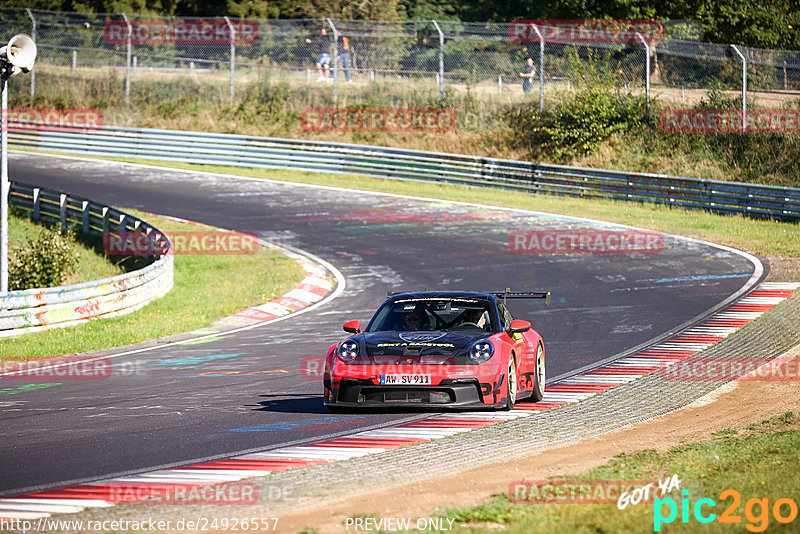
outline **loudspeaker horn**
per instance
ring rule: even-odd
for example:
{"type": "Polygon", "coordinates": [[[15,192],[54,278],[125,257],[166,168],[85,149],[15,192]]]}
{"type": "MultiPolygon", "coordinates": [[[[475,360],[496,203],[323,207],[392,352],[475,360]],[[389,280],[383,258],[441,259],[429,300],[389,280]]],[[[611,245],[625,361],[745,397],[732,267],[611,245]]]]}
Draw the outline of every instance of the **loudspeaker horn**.
{"type": "Polygon", "coordinates": [[[17,34],[11,38],[6,46],[0,48],[0,59],[11,64],[14,68],[14,71],[28,72],[33,67],[37,54],[37,48],[35,43],[31,37],[25,34],[17,34]]]}

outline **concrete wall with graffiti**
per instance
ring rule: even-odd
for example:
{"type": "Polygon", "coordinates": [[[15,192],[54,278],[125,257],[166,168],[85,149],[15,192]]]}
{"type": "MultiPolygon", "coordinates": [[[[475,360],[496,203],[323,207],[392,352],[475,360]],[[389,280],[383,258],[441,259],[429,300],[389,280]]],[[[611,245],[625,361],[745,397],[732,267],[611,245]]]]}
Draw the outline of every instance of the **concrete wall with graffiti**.
{"type": "MultiPolygon", "coordinates": [[[[135,311],[154,299],[166,294],[173,286],[173,257],[169,252],[171,245],[167,240],[163,254],[148,257],[149,264],[140,269],[110,278],[68,286],[26,290],[0,293],[0,338],[49,329],[70,326],[92,319],[112,317],[135,311]]],[[[62,228],[76,227],[85,234],[105,235],[110,231],[137,231],[146,233],[159,232],[156,228],[142,220],[121,211],[81,198],[16,182],[12,184],[9,201],[12,206],[28,214],[33,220],[54,224],[61,224],[62,228]]]]}

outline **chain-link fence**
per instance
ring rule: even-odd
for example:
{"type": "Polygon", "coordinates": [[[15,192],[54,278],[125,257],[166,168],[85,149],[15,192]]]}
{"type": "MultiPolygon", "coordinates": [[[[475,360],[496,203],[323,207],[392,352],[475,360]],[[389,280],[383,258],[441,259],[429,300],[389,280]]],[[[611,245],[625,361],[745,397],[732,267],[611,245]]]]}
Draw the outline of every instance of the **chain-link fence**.
{"type": "Polygon", "coordinates": [[[462,94],[481,98],[486,105],[526,102],[544,107],[575,86],[602,78],[605,83],[689,106],[697,104],[712,88],[742,99],[742,106],[780,107],[797,106],[800,95],[800,52],[767,50],[699,42],[697,27],[679,21],[662,25],[657,39],[634,32],[621,42],[586,39],[570,40],[545,30],[548,23],[465,23],[448,21],[264,20],[171,18],[120,14],[89,14],[0,8],[0,39],[3,43],[16,33],[30,33],[38,44],[39,56],[29,81],[22,77],[9,86],[12,102],[24,106],[42,96],[51,102],[69,99],[69,105],[106,108],[152,105],[167,115],[179,103],[198,98],[223,105],[238,105],[260,86],[278,83],[301,98],[307,107],[437,107],[462,94]]]}

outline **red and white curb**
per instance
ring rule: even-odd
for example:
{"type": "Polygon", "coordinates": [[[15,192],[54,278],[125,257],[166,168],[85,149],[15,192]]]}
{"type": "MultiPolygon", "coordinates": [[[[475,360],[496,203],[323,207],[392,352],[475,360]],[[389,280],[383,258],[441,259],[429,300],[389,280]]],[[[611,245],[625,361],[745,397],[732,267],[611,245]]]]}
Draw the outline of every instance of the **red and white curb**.
{"type": "Polygon", "coordinates": [[[306,257],[272,245],[272,247],[278,249],[285,255],[295,260],[306,272],[306,276],[297,287],[280,297],[261,305],[245,309],[214,323],[211,328],[215,326],[230,325],[239,326],[245,324],[268,321],[278,318],[307,307],[322,300],[330,293],[334,286],[334,282],[329,276],[325,268],[311,261],[306,257]]]}
{"type": "MultiPolygon", "coordinates": [[[[263,246],[275,250],[297,262],[306,271],[306,277],[292,290],[280,297],[258,306],[247,308],[227,317],[218,320],[208,327],[197,330],[191,333],[203,335],[214,333],[219,333],[232,327],[250,326],[283,317],[292,313],[308,307],[321,301],[328,296],[336,284],[333,277],[328,273],[335,271],[332,266],[321,260],[297,253],[269,242],[259,239],[259,243],[263,246]]],[[[170,216],[157,215],[167,219],[208,228],[213,228],[203,223],[170,216]]],[[[340,276],[335,276],[341,284],[344,279],[340,276]]],[[[232,230],[217,229],[217,231],[228,232],[232,230]]]]}
{"type": "Polygon", "coordinates": [[[762,315],[787,298],[799,287],[800,283],[762,283],[752,292],[698,324],[668,338],[657,344],[606,365],[561,381],[546,389],[543,402],[555,405],[564,405],[586,399],[596,394],[674,365],[717,343],[762,315]]]}
{"type": "MultiPolygon", "coordinates": [[[[148,495],[173,492],[181,488],[214,485],[316,464],[323,464],[363,456],[422,442],[426,442],[517,418],[531,416],[558,407],[575,403],[675,364],[715,344],[768,311],[800,288],[800,283],[762,283],[754,291],[700,323],[659,343],[602,367],[593,369],[546,387],[544,398],[541,402],[520,404],[511,412],[465,412],[437,415],[381,429],[371,430],[299,446],[295,446],[135,475],[38,491],[0,499],[0,518],[37,519],[60,513],[74,513],[87,508],[112,506],[118,503],[109,496],[123,492],[144,492],[148,495]]],[[[305,293],[295,293],[282,303],[289,305],[299,296],[308,297],[305,293]]],[[[321,277],[323,273],[315,270],[309,277],[321,277]]]]}

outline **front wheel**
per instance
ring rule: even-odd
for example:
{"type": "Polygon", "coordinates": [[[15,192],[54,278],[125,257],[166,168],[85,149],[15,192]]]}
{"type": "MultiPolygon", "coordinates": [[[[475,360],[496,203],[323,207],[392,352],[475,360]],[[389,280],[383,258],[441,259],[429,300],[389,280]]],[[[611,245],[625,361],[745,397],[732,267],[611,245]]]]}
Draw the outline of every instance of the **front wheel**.
{"type": "Polygon", "coordinates": [[[531,397],[531,401],[538,402],[543,399],[545,387],[545,362],[542,345],[538,343],[536,355],[533,392],[531,397]]]}
{"type": "Polygon", "coordinates": [[[512,410],[516,402],[517,392],[517,379],[515,359],[514,355],[512,353],[509,357],[509,362],[507,376],[507,383],[506,387],[507,391],[507,401],[504,410],[512,410]]]}

